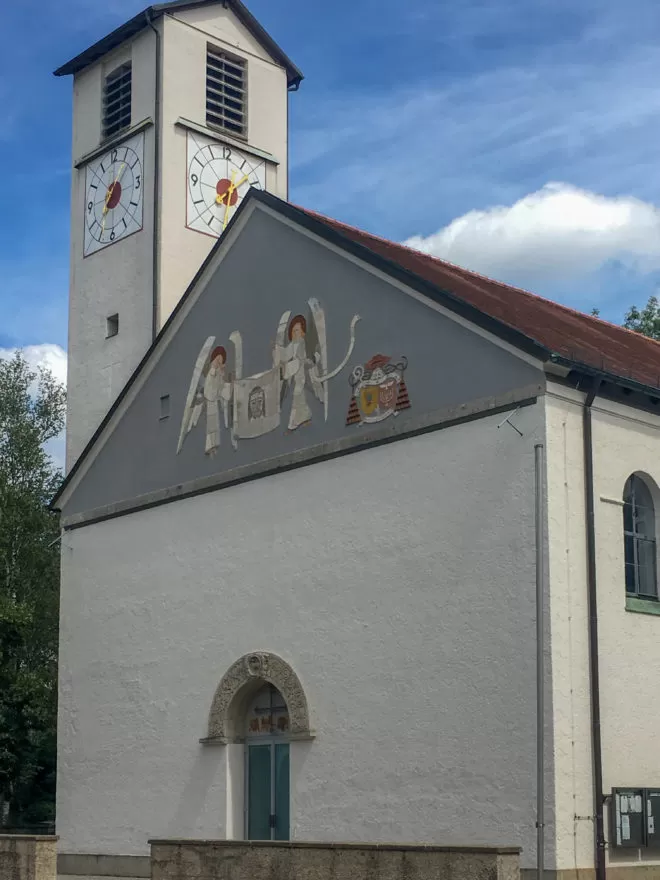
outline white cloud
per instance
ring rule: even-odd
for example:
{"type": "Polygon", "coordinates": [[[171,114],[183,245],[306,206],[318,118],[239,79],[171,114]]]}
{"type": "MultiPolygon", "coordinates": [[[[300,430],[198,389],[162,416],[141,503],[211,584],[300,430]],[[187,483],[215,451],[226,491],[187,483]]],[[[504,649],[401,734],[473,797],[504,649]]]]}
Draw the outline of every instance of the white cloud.
{"type": "MultiPolygon", "coordinates": [[[[660,204],[660,182],[654,172],[657,162],[653,150],[660,137],[660,91],[653,88],[657,49],[640,43],[631,50],[613,38],[584,37],[559,51],[553,39],[534,59],[502,58],[490,69],[468,63],[464,72],[413,80],[401,77],[401,86],[385,90],[333,91],[305,98],[302,90],[291,143],[292,198],[296,202],[389,237],[404,238],[435,222],[439,226],[479,204],[510,204],[551,180],[568,180],[588,190],[607,194],[630,193],[660,204]]],[[[444,10],[447,4],[436,4],[433,9],[444,10]]]]}
{"type": "MultiPolygon", "coordinates": [[[[56,380],[65,385],[67,374],[67,354],[59,345],[47,343],[22,347],[20,350],[31,368],[35,369],[39,367],[47,369],[51,372],[56,380]]],[[[0,359],[10,359],[15,353],[17,348],[0,348],[0,359]]]]}
{"type": "Polygon", "coordinates": [[[563,183],[551,183],[511,204],[494,206],[483,210],[472,210],[430,235],[410,237],[404,244],[479,272],[504,280],[528,284],[534,280],[557,281],[585,276],[614,261],[642,274],[660,269],[660,210],[651,204],[632,197],[607,197],[563,183]]]}

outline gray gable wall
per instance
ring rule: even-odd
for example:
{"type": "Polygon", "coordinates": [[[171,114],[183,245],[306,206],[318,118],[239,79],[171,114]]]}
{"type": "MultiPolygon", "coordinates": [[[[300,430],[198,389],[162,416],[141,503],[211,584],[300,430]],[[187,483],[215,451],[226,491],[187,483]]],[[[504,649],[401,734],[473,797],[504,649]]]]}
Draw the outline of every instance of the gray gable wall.
{"type": "MultiPolygon", "coordinates": [[[[256,208],[130,406],[62,508],[65,518],[227,472],[247,473],[252,466],[264,470],[268,462],[312,450],[314,455],[328,453],[344,442],[369,443],[383,427],[401,434],[414,427],[422,415],[543,382],[542,371],[448,318],[261,209],[256,208]],[[283,328],[283,349],[277,347],[278,327],[284,311],[306,318],[308,342],[319,336],[309,299],[319,302],[327,327],[327,369],[320,363],[316,373],[332,373],[348,353],[353,316],[361,316],[354,329],[355,346],[345,367],[334,377],[316,387],[327,388],[328,412],[314,394],[311,365],[305,367],[305,390],[294,395],[294,375],[277,415],[276,406],[281,384],[273,379],[273,345],[286,358],[293,353],[288,347],[290,319],[283,328]],[[233,402],[238,402],[237,438],[225,427],[223,403],[199,406],[197,425],[188,432],[177,455],[181,427],[195,364],[208,337],[215,337],[212,348],[222,346],[226,350],[225,381],[236,371],[236,349],[229,336],[233,331],[241,332],[243,356],[241,391],[229,383],[224,387],[229,421],[233,423],[233,402]],[[299,420],[311,414],[309,422],[289,430],[293,402],[299,420]],[[169,417],[161,418],[161,397],[169,396],[169,417]],[[364,366],[363,386],[352,387],[364,366]],[[219,432],[214,430],[213,413],[219,412],[219,432]],[[248,378],[265,372],[261,380],[248,378]]],[[[222,389],[222,380],[206,385],[211,398],[222,389]]],[[[295,374],[297,361],[286,361],[279,368],[295,374]]]]}

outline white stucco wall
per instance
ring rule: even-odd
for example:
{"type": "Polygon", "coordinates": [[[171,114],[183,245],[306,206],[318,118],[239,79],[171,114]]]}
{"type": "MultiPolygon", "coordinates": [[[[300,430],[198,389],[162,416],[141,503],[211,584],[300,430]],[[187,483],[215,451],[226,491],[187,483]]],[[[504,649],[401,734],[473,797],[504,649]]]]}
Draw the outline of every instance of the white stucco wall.
{"type": "MultiPolygon", "coordinates": [[[[522,438],[495,416],[71,531],[63,537],[57,828],[62,852],[145,854],[148,837],[224,836],[237,830],[226,818],[228,798],[226,749],[200,745],[215,687],[230,664],[251,649],[276,652],[292,665],[306,689],[317,740],[292,744],[292,837],[301,839],[523,844],[526,867],[535,861],[534,464],[534,443],[544,437],[543,406],[539,403],[515,415],[522,438]]],[[[548,767],[548,840],[552,841],[551,771],[548,767]]]]}
{"type": "MultiPolygon", "coordinates": [[[[655,482],[654,491],[657,515],[660,515],[660,493],[656,490],[660,479],[660,417],[612,403],[599,405],[594,415],[594,464],[596,487],[596,522],[599,605],[599,634],[604,792],[608,793],[614,786],[658,786],[660,779],[660,698],[660,617],[626,611],[624,568],[623,516],[621,501],[626,480],[633,472],[644,472],[655,482]]],[[[638,852],[613,855],[611,861],[617,864],[638,862],[638,852]]],[[[644,861],[656,863],[660,874],[660,853],[643,853],[644,861]]]]}
{"type": "Polygon", "coordinates": [[[586,868],[593,866],[594,836],[593,812],[587,595],[586,578],[585,490],[581,400],[585,397],[556,386],[550,386],[546,398],[547,456],[548,493],[547,498],[548,558],[550,597],[552,688],[554,735],[554,791],[556,822],[556,859],[558,868],[586,868]]]}
{"type": "MultiPolygon", "coordinates": [[[[597,397],[593,407],[594,480],[599,643],[599,658],[604,794],[616,786],[655,786],[660,778],[660,755],[657,744],[660,721],[660,702],[657,697],[660,668],[660,617],[626,611],[625,593],[622,500],[624,484],[631,473],[641,471],[660,482],[660,417],[597,397]]],[[[547,397],[549,508],[549,555],[551,580],[553,693],[555,733],[555,782],[557,825],[557,865],[561,868],[593,866],[593,811],[589,687],[585,493],[583,463],[582,409],[585,395],[555,386],[547,397]]],[[[622,855],[608,851],[608,860],[616,865],[640,863],[637,850],[622,855]]],[[[647,864],[654,861],[652,852],[641,856],[647,864]]],[[[610,839],[606,809],[606,840],[610,839]]]]}

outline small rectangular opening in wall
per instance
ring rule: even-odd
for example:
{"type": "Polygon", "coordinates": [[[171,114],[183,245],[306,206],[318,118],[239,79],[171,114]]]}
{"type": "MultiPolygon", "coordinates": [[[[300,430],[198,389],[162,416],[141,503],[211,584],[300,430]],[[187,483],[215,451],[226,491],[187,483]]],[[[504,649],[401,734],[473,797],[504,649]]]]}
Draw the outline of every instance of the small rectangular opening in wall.
{"type": "Polygon", "coordinates": [[[119,330],[119,319],[118,314],[110,315],[106,320],[106,338],[110,338],[117,335],[119,330]]]}
{"type": "Polygon", "coordinates": [[[164,395],[160,397],[160,418],[161,420],[169,418],[170,414],[170,395],[164,395]]]}

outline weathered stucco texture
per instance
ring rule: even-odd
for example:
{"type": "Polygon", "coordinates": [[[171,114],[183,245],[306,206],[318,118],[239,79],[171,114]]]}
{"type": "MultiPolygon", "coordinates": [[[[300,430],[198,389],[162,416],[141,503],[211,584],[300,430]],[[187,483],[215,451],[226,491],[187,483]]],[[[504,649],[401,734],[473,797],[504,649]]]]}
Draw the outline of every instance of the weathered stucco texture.
{"type": "Polygon", "coordinates": [[[275,880],[355,880],[427,880],[520,880],[519,853],[513,850],[456,850],[428,847],[298,843],[221,843],[209,841],[152,842],[152,880],[207,880],[210,876],[222,880],[253,880],[256,876],[275,880]]]}
{"type": "Polygon", "coordinates": [[[57,838],[53,836],[0,835],[0,880],[56,880],[57,850],[57,838]]]}
{"type": "MultiPolygon", "coordinates": [[[[241,746],[202,746],[213,696],[224,673],[237,659],[253,651],[272,651],[292,666],[304,687],[316,740],[291,746],[291,830],[293,839],[524,846],[523,865],[535,864],[534,446],[544,435],[543,406],[524,407],[514,418],[522,437],[494,416],[67,532],[62,541],[63,570],[57,822],[64,852],[146,854],[148,838],[239,836],[240,831],[228,816],[238,795],[226,785],[229,752],[241,746]]],[[[553,836],[552,767],[548,766],[547,840],[553,836]]],[[[234,772],[229,786],[242,785],[241,772],[234,772]]]]}

